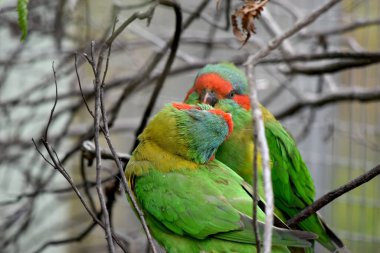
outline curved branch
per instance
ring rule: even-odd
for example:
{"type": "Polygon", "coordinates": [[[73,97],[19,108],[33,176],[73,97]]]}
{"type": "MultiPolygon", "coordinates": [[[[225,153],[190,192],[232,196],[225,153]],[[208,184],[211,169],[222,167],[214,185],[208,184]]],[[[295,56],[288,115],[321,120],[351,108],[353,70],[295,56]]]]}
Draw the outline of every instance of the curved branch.
{"type": "Polygon", "coordinates": [[[328,104],[341,102],[348,101],[357,101],[365,103],[367,102],[380,101],[380,88],[367,89],[357,88],[349,88],[351,89],[346,89],[338,91],[328,93],[324,94],[314,97],[305,98],[299,101],[278,113],[275,114],[276,118],[281,119],[292,115],[296,113],[300,110],[307,107],[315,108],[324,106],[328,104]]]}
{"type": "Polygon", "coordinates": [[[132,149],[136,148],[139,142],[137,136],[139,136],[145,128],[148,121],[148,119],[152,112],[157,99],[159,94],[168,75],[171,67],[174,61],[179,44],[181,32],[182,24],[182,14],[180,6],[176,3],[171,1],[160,1],[161,4],[169,6],[173,8],[175,13],[176,19],[176,23],[174,35],[172,40],[170,53],[168,59],[164,68],[164,70],[158,79],[155,87],[151,96],[148,104],[142,118],[140,125],[135,134],[136,138],[132,149]]]}
{"type": "Polygon", "coordinates": [[[303,210],[296,216],[288,220],[287,223],[288,226],[293,226],[297,224],[319,210],[323,207],[337,198],[342,195],[348,192],[369,181],[374,178],[380,174],[380,164],[366,173],[358,177],[344,185],[333,191],[329,192],[314,202],[314,203],[303,210]]]}
{"type": "Polygon", "coordinates": [[[290,72],[289,70],[284,73],[289,74],[293,74],[314,75],[319,75],[329,73],[333,73],[347,69],[364,67],[369,65],[379,63],[380,59],[370,60],[372,59],[364,59],[360,60],[339,61],[331,63],[325,64],[322,66],[291,66],[290,72]]]}
{"type": "Polygon", "coordinates": [[[295,54],[291,56],[272,58],[273,57],[260,60],[259,64],[269,64],[289,62],[296,62],[300,61],[305,62],[311,61],[332,60],[340,60],[344,59],[349,60],[380,60],[380,52],[352,52],[334,51],[329,52],[320,53],[312,54],[295,54]]]}

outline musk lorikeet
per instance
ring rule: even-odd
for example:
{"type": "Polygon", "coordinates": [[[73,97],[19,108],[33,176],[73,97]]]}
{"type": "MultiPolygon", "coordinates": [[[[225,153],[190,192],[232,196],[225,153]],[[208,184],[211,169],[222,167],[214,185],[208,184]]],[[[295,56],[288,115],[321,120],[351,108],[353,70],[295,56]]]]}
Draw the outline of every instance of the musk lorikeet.
{"type": "MultiPolygon", "coordinates": [[[[137,199],[140,206],[144,212],[146,220],[154,238],[165,248],[168,253],[227,253],[231,252],[252,253],[255,249],[255,238],[252,226],[252,200],[248,184],[232,170],[222,163],[214,159],[214,153],[218,147],[232,131],[233,125],[231,115],[208,105],[192,106],[180,103],[173,103],[167,105],[153,118],[139,138],[140,142],[134,152],[125,170],[129,185],[137,199]]],[[[287,246],[304,248],[312,246],[309,241],[318,237],[313,233],[274,227],[272,252],[289,252],[287,246]]],[[[258,212],[259,233],[262,238],[265,214],[260,208],[258,212]]]]}
{"type": "MultiPolygon", "coordinates": [[[[234,130],[229,139],[224,142],[217,151],[216,158],[231,168],[248,182],[252,183],[253,153],[253,143],[252,139],[253,127],[248,82],[245,74],[232,63],[222,63],[214,65],[209,64],[199,71],[192,88],[188,92],[184,102],[189,104],[206,103],[233,115],[234,130]]],[[[315,188],[309,170],[304,162],[293,138],[265,107],[261,106],[266,136],[268,143],[271,162],[273,190],[275,201],[276,213],[283,219],[288,219],[294,216],[307,206],[313,203],[315,196],[315,188]]],[[[332,252],[339,248],[344,248],[343,243],[324,222],[317,213],[299,223],[298,228],[318,234],[318,240],[321,244],[332,252]]],[[[264,195],[262,176],[262,170],[259,163],[258,189],[260,196],[264,195]]]]}

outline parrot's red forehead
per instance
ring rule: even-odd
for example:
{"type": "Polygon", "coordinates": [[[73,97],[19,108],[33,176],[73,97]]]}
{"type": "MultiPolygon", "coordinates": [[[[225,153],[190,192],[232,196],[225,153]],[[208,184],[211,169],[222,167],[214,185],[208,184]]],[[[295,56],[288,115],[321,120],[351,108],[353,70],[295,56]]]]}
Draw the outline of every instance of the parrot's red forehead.
{"type": "Polygon", "coordinates": [[[203,89],[207,89],[212,90],[217,94],[219,99],[223,98],[229,93],[230,93],[233,88],[230,82],[224,79],[219,75],[215,73],[205,73],[207,74],[203,74],[197,78],[194,87],[195,90],[200,94],[203,89]]]}
{"type": "MultiPolygon", "coordinates": [[[[224,79],[219,75],[215,73],[207,73],[199,76],[196,80],[194,85],[188,92],[185,99],[186,100],[188,99],[189,95],[195,91],[199,94],[202,94],[202,91],[206,89],[214,91],[218,99],[224,99],[233,89],[232,84],[224,79]]],[[[251,106],[249,97],[244,94],[236,94],[232,99],[238,104],[246,110],[250,110],[251,106]]]]}

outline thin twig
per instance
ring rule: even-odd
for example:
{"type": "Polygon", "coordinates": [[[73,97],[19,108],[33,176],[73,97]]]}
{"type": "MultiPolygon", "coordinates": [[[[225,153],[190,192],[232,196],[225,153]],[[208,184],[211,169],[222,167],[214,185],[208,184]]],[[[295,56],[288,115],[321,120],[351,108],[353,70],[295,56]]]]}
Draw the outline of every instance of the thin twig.
{"type": "Polygon", "coordinates": [[[54,166],[42,153],[39,149],[37,144],[34,139],[33,137],[32,140],[32,141],[37,151],[40,155],[46,162],[47,163],[51,166],[54,167],[54,166]]]}
{"type": "Polygon", "coordinates": [[[155,3],[150,6],[148,10],[144,12],[137,12],[133,13],[130,17],[119,26],[116,30],[104,43],[100,51],[99,56],[99,60],[102,60],[103,54],[105,50],[109,48],[112,43],[124,30],[127,26],[135,20],[138,19],[147,19],[149,20],[152,16],[156,6],[156,4],[155,3]]]}
{"type": "MultiPolygon", "coordinates": [[[[100,104],[100,109],[103,116],[103,123],[103,124],[107,124],[106,128],[107,126],[108,128],[108,122],[104,120],[107,116],[105,111],[104,108],[104,85],[105,79],[107,75],[110,57],[112,46],[112,41],[109,45],[108,50],[106,61],[106,65],[103,74],[102,80],[100,84],[99,96],[100,104]]],[[[111,220],[112,209],[116,199],[115,194],[118,188],[118,180],[115,180],[111,191],[108,189],[106,189],[107,202],[105,206],[106,209],[108,213],[109,219],[111,220]]],[[[114,34],[117,21],[116,17],[113,25],[111,37],[114,34]]],[[[99,54],[98,67],[102,63],[103,57],[102,59],[102,54],[99,54]]],[[[102,130],[105,136],[109,136],[109,133],[105,131],[106,130],[102,128],[102,130]]],[[[97,73],[100,73],[100,69],[101,68],[97,69],[97,73]]],[[[110,222],[110,227],[112,230],[112,222],[110,222]]],[[[102,48],[104,48],[104,44],[102,48]]],[[[95,151],[99,151],[97,150],[95,149],[95,151]]]]}
{"type": "MultiPolygon", "coordinates": [[[[106,60],[106,64],[102,79],[101,86],[103,90],[104,87],[105,80],[108,70],[109,62],[111,50],[112,40],[110,44],[109,44],[107,56],[106,60]]],[[[117,20],[119,19],[115,18],[112,30],[112,35],[113,35],[115,31],[116,23],[119,21],[117,20]]]]}
{"type": "Polygon", "coordinates": [[[49,127],[51,123],[54,111],[57,104],[58,90],[56,75],[56,72],[54,66],[54,60],[52,63],[52,68],[54,77],[55,87],[55,95],[56,99],[55,100],[52,108],[51,111],[48,122],[46,127],[44,137],[46,141],[48,137],[47,136],[49,127]]]}
{"type": "MultiPolygon", "coordinates": [[[[82,89],[81,80],[78,72],[77,59],[77,55],[75,52],[74,56],[75,70],[75,71],[77,78],[78,83],[83,102],[84,102],[87,109],[87,110],[94,119],[94,115],[88,104],[82,89]]],[[[89,58],[85,58],[88,60],[89,62],[89,58]]]]}
{"type": "Polygon", "coordinates": [[[102,54],[99,54],[98,63],[95,68],[93,65],[93,69],[95,69],[95,82],[94,80],[95,88],[95,115],[94,124],[95,134],[94,138],[96,155],[96,183],[97,181],[96,189],[98,194],[104,221],[105,225],[105,231],[106,239],[108,243],[108,248],[109,252],[114,253],[115,251],[114,245],[112,239],[111,223],[110,220],[109,213],[106,206],[106,202],[102,186],[101,185],[101,180],[100,173],[102,165],[101,161],[101,157],[99,141],[100,124],[101,112],[101,87],[100,74],[102,63],[102,54]]]}

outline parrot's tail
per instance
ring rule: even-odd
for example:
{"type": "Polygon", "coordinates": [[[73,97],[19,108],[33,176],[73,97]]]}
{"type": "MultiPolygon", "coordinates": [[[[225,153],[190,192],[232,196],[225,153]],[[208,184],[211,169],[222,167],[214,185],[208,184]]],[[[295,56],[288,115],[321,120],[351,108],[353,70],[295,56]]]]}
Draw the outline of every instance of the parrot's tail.
{"type": "MultiPolygon", "coordinates": [[[[318,214],[317,212],[317,214],[319,219],[327,234],[333,245],[333,247],[335,247],[336,248],[331,251],[334,253],[350,253],[350,252],[345,246],[341,239],[333,232],[331,228],[328,227],[328,226],[318,214]]],[[[322,242],[322,246],[323,245],[331,250],[331,246],[325,245],[322,242]]]]}

